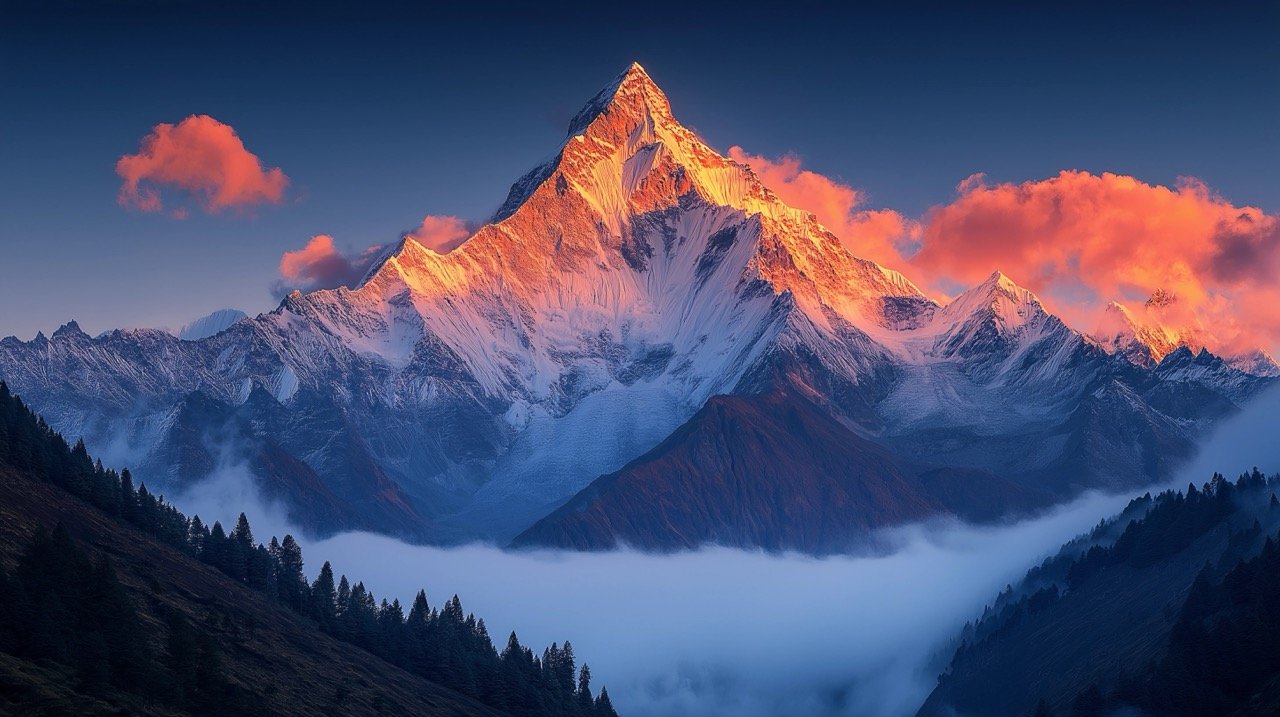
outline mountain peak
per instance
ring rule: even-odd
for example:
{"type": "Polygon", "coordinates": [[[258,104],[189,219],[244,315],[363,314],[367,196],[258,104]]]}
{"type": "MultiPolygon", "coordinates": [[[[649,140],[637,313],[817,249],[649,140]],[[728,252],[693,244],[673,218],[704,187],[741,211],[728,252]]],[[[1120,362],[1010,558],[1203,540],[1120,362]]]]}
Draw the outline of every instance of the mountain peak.
{"type": "Polygon", "coordinates": [[[669,100],[639,63],[634,62],[596,94],[570,122],[568,136],[582,135],[601,114],[622,114],[636,121],[650,118],[657,120],[673,121],[669,100]]]}
{"type": "Polygon", "coordinates": [[[1006,292],[1011,292],[1026,291],[1008,276],[1001,271],[997,269],[982,282],[979,286],[988,291],[1000,290],[1006,292]]]}
{"type": "Polygon", "coordinates": [[[67,336],[85,336],[85,335],[78,323],[74,320],[71,320],[61,326],[53,333],[53,337],[56,338],[67,336]]]}
{"type": "Polygon", "coordinates": [[[1003,298],[1018,303],[1040,305],[1040,300],[1034,293],[1018,284],[1000,270],[996,270],[982,282],[961,296],[971,296],[982,299],[984,303],[989,304],[1003,298]]]}
{"type": "Polygon", "coordinates": [[[1161,288],[1157,288],[1145,302],[1146,307],[1154,309],[1164,309],[1176,303],[1177,299],[1176,295],[1161,288]]]}
{"type": "MultiPolygon", "coordinates": [[[[832,310],[845,322],[883,321],[884,296],[927,299],[901,275],[855,257],[812,214],[789,206],[765,186],[750,168],[721,155],[675,118],[667,97],[640,64],[634,62],[598,91],[570,123],[569,136],[550,158],[518,179],[495,214],[460,250],[441,257],[406,241],[388,253],[396,262],[378,262],[360,287],[371,285],[385,272],[390,279],[384,288],[397,290],[404,285],[421,297],[456,298],[461,291],[484,291],[496,296],[516,292],[526,304],[541,306],[545,296],[559,296],[571,284],[574,294],[605,272],[645,298],[640,304],[670,313],[675,296],[700,292],[717,267],[733,265],[722,277],[734,292],[758,278],[775,294],[791,292],[806,314],[826,328],[832,310]]],[[[617,311],[609,297],[599,298],[610,316],[617,311]]],[[[562,312],[564,307],[547,305],[546,311],[562,312]]]]}
{"type": "Polygon", "coordinates": [[[1280,376],[1280,365],[1267,351],[1260,349],[1226,357],[1227,364],[1245,373],[1256,376],[1271,377],[1280,376]]]}
{"type": "Polygon", "coordinates": [[[1018,327],[1035,317],[1046,314],[1038,297],[1032,292],[1020,286],[998,269],[979,284],[959,295],[945,307],[944,312],[954,321],[962,321],[965,317],[978,316],[994,318],[1001,328],[1010,329],[1018,327]]]}
{"type": "Polygon", "coordinates": [[[1158,289],[1148,300],[1135,311],[1116,301],[1109,302],[1091,337],[1110,353],[1118,354],[1136,365],[1151,367],[1155,365],[1180,346],[1185,345],[1195,349],[1203,346],[1196,331],[1189,328],[1172,326],[1165,322],[1165,310],[1177,300],[1173,295],[1158,289]]]}

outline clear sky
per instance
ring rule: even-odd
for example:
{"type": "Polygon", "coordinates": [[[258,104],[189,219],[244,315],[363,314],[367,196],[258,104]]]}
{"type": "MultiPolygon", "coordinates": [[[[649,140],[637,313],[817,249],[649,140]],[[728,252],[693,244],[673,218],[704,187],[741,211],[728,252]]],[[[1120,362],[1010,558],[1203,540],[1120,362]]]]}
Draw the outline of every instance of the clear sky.
{"type": "Polygon", "coordinates": [[[1065,169],[1118,172],[1164,186],[1193,175],[1234,204],[1280,212],[1280,4],[1268,3],[873,4],[826,12],[802,2],[774,3],[760,12],[733,6],[641,2],[511,9],[496,5],[444,11],[368,1],[357,11],[332,2],[260,3],[127,0],[116,2],[5,3],[0,16],[0,334],[29,338],[75,317],[91,333],[119,326],[175,326],[215,309],[233,306],[254,313],[272,308],[281,255],[324,233],[351,250],[391,241],[432,213],[482,221],[498,206],[511,182],[557,147],[569,119],[592,94],[635,59],[668,93],[677,116],[722,151],[735,144],[758,156],[798,154],[806,167],[865,191],[868,204],[916,216],[955,197],[956,183],[978,171],[994,182],[1046,179],[1065,169]],[[290,180],[279,201],[207,213],[194,204],[185,219],[120,205],[116,163],[160,123],[173,123],[204,113],[231,127],[267,168],[280,168],[290,180]]]}

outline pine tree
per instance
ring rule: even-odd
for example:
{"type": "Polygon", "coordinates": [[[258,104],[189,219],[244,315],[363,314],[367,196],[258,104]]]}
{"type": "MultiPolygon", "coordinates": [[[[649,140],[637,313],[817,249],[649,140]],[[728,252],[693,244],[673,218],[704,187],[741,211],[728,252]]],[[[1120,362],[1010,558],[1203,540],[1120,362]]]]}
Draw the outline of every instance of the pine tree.
{"type": "Polygon", "coordinates": [[[595,702],[595,717],[619,717],[612,704],[608,694],[607,688],[602,688],[600,695],[595,702]]]}
{"type": "Polygon", "coordinates": [[[346,614],[347,606],[350,600],[351,588],[348,580],[346,576],[342,574],[337,590],[336,601],[335,603],[336,615],[339,619],[346,614]]]}
{"type": "Polygon", "coordinates": [[[272,598],[276,597],[276,591],[277,583],[274,572],[274,563],[266,547],[260,544],[250,552],[247,567],[247,584],[252,588],[272,598]]]}
{"type": "Polygon", "coordinates": [[[320,625],[325,632],[333,632],[336,626],[337,608],[337,592],[335,587],[333,573],[330,563],[326,560],[310,590],[310,614],[320,625]]]}
{"type": "Polygon", "coordinates": [[[130,471],[127,468],[121,471],[119,482],[120,508],[120,514],[127,521],[132,522],[136,522],[136,503],[137,499],[130,471]]]}
{"type": "Polygon", "coordinates": [[[581,668],[579,675],[576,695],[582,715],[590,715],[594,709],[594,701],[591,693],[590,684],[590,668],[584,663],[581,668]]]}
{"type": "Polygon", "coordinates": [[[71,492],[79,497],[87,499],[91,496],[92,492],[93,463],[88,454],[83,438],[79,438],[73,448],[65,485],[71,492]]]}
{"type": "Polygon", "coordinates": [[[571,643],[566,640],[561,650],[559,663],[556,667],[556,679],[559,690],[566,695],[572,695],[574,691],[575,675],[576,671],[575,658],[571,643]]]}
{"type": "Polygon", "coordinates": [[[303,561],[300,547],[292,535],[286,535],[280,544],[276,556],[276,571],[279,597],[284,604],[296,611],[302,612],[306,603],[307,586],[303,572],[303,561]]]}
{"type": "Polygon", "coordinates": [[[230,550],[230,541],[219,521],[215,521],[208,537],[204,542],[204,548],[200,557],[202,561],[223,572],[228,572],[228,554],[230,550]]]}
{"type": "Polygon", "coordinates": [[[225,571],[232,577],[242,582],[247,582],[249,575],[249,565],[254,549],[254,542],[250,526],[246,514],[241,512],[238,518],[237,523],[230,536],[226,559],[226,566],[225,571]]]}

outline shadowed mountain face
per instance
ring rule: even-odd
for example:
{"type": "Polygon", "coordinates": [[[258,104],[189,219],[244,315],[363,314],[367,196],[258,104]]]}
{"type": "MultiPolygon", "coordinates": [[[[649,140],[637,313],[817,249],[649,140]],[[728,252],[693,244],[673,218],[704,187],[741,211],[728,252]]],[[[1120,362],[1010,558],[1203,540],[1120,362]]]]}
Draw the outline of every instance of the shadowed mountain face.
{"type": "MultiPolygon", "coordinates": [[[[723,157],[675,119],[666,96],[636,64],[599,92],[571,122],[569,135],[551,159],[516,182],[499,212],[460,247],[443,255],[405,238],[354,288],[291,294],[274,312],[211,327],[216,333],[187,341],[152,330],[116,331],[90,338],[72,322],[48,338],[0,340],[0,374],[61,432],[81,437],[110,463],[137,465],[141,477],[163,488],[204,479],[224,468],[244,469],[300,523],[319,533],[357,527],[428,541],[509,540],[603,475],[614,475],[679,430],[755,425],[752,417],[718,424],[699,413],[713,396],[785,395],[818,448],[817,469],[849,503],[800,530],[803,502],[786,523],[760,499],[726,495],[714,512],[688,516],[728,521],[674,526],[653,515],[637,516],[632,538],[642,544],[676,546],[693,539],[830,549],[869,528],[944,511],[987,515],[1055,500],[1094,485],[1144,484],[1166,473],[1216,419],[1233,412],[1271,380],[1181,348],[1144,367],[1086,337],[1047,312],[1035,296],[999,273],[942,307],[898,273],[858,258],[809,214],[784,205],[748,168],[723,157]],[[840,428],[859,452],[839,458],[824,445],[840,428]],[[836,462],[847,458],[860,468],[837,481],[836,462]],[[727,524],[760,528],[724,534],[727,524]]],[[[795,472],[781,445],[721,435],[724,445],[777,464],[750,479],[760,489],[795,472]]],[[[724,474],[690,470],[685,484],[708,480],[707,501],[724,474]]],[[[793,436],[784,448],[799,452],[807,444],[793,436]]],[[[600,535],[601,546],[625,536],[600,535]]]]}
{"type": "Polygon", "coordinates": [[[712,398],[695,416],[654,449],[617,472],[601,478],[516,538],[516,546],[542,545],[578,549],[608,549],[623,544],[646,549],[693,548],[706,543],[819,553],[854,547],[874,529],[952,512],[970,517],[1028,508],[1044,498],[991,475],[961,474],[939,468],[919,477],[886,449],[860,436],[805,399],[774,394],[712,398]]]}

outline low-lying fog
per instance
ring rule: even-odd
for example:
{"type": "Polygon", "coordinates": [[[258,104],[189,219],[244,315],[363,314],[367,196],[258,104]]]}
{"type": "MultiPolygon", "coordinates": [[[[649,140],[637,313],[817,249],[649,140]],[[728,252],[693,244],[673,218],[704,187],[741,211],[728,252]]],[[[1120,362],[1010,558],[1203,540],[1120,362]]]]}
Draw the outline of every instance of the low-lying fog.
{"type": "MultiPolygon", "coordinates": [[[[459,593],[465,608],[483,618],[500,648],[511,629],[537,651],[553,641],[572,640],[578,660],[590,663],[595,688],[605,684],[621,714],[632,716],[909,715],[921,704],[948,658],[954,637],[1002,588],[1068,540],[1118,511],[1136,491],[1117,496],[1090,494],[1041,517],[992,528],[941,521],[895,530],[885,536],[893,549],[888,554],[818,558],[714,548],[668,556],[627,551],[587,554],[556,552],[512,553],[482,545],[445,549],[409,545],[386,537],[356,532],[303,543],[309,574],[329,559],[336,571],[365,582],[378,596],[409,602],[421,586],[434,606],[459,593]]],[[[1280,413],[1280,395],[1273,392],[1222,428],[1179,482],[1206,480],[1213,467],[1238,472],[1255,464],[1274,471],[1278,451],[1270,420],[1280,413]]],[[[243,506],[258,505],[248,513],[260,540],[287,530],[276,511],[260,506],[240,471],[226,470],[218,479],[175,501],[184,511],[232,522],[243,506]]]]}
{"type": "MultiPolygon", "coordinates": [[[[1005,586],[1066,541],[1122,508],[1128,497],[1089,495],[1048,515],[1007,526],[980,528],[949,521],[913,526],[886,534],[891,554],[818,558],[715,548],[665,556],[626,551],[604,553],[508,552],[484,544],[453,548],[421,547],[370,533],[348,533],[320,541],[302,540],[310,575],[327,559],[337,572],[365,582],[378,597],[397,598],[407,605],[421,586],[434,606],[458,593],[465,608],[483,618],[500,649],[511,629],[538,652],[553,641],[571,640],[578,658],[590,664],[596,689],[605,684],[621,714],[632,716],[908,715],[923,701],[949,654],[950,640],[1005,586]]],[[[225,470],[213,481],[174,501],[186,511],[230,524],[245,505],[258,540],[289,531],[278,511],[262,507],[240,471],[225,470]]]]}

